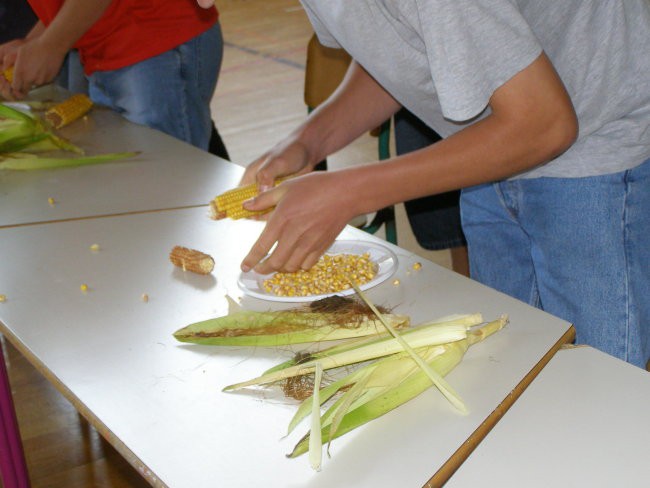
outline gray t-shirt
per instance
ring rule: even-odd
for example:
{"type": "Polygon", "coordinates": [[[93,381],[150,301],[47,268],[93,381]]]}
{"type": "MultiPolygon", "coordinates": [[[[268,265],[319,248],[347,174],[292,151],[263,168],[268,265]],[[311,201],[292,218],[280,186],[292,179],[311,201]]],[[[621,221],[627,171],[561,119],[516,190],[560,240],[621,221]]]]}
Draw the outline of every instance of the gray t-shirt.
{"type": "Polygon", "coordinates": [[[301,0],[321,42],[329,47],[342,47],[403,105],[445,138],[489,113],[488,101],[495,90],[535,60],[543,50],[551,60],[567,88],[577,112],[580,125],[579,138],[573,146],[558,158],[519,177],[578,177],[612,173],[635,167],[650,157],[650,0],[301,0]]]}

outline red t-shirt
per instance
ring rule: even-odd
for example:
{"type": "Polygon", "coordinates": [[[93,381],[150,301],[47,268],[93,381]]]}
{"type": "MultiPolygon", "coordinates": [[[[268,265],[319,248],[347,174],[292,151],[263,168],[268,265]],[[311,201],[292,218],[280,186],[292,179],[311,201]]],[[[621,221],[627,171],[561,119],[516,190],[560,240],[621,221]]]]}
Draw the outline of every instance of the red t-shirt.
{"type": "MultiPolygon", "coordinates": [[[[101,18],[78,40],[74,47],[78,49],[85,72],[89,75],[96,71],[112,70],[122,68],[160,54],[188,41],[212,27],[219,17],[216,8],[204,9],[198,6],[195,0],[113,0],[101,18]]],[[[52,21],[65,0],[28,0],[34,11],[46,26],[52,21]]]]}

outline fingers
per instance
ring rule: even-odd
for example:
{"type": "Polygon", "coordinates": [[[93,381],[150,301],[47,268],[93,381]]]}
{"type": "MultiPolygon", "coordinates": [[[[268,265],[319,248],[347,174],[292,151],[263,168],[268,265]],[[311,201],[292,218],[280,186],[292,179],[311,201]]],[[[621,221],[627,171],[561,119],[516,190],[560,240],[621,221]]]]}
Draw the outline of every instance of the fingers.
{"type": "Polygon", "coordinates": [[[197,0],[198,5],[203,8],[209,8],[213,6],[215,2],[214,0],[197,0]]]}

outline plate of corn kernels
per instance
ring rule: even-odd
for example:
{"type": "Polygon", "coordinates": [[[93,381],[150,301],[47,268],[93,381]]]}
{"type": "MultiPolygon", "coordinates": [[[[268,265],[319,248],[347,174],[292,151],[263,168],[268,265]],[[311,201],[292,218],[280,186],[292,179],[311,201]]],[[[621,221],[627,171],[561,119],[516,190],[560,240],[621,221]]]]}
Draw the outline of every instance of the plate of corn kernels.
{"type": "Polygon", "coordinates": [[[248,295],[270,301],[287,302],[302,302],[313,301],[333,295],[347,296],[355,293],[349,280],[353,280],[361,290],[369,289],[388,279],[396,270],[398,260],[396,254],[386,247],[378,243],[356,240],[338,240],[333,244],[312,268],[291,273],[280,272],[264,275],[251,271],[240,274],[238,286],[248,295]]]}

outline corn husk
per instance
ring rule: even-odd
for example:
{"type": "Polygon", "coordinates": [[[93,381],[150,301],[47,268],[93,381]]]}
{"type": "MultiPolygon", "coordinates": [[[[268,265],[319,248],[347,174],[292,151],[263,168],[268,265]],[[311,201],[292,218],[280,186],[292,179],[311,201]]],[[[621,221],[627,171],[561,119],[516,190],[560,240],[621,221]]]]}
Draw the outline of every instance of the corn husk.
{"type": "MultiPolygon", "coordinates": [[[[236,309],[224,316],[191,324],[175,332],[174,336],[178,341],[205,345],[269,347],[312,342],[329,341],[374,335],[382,332],[382,325],[372,311],[362,306],[355,300],[329,297],[319,301],[307,308],[261,312],[236,309]]],[[[407,316],[386,313],[386,317],[396,328],[405,328],[410,324],[407,316]]]]}
{"type": "MultiPolygon", "coordinates": [[[[341,396],[328,408],[321,418],[321,441],[328,444],[334,439],[360,426],[385,414],[419,395],[432,386],[433,382],[406,351],[370,363],[320,390],[318,399],[322,404],[338,393],[342,392],[341,396]]],[[[441,376],[445,376],[459,364],[468,348],[503,328],[507,323],[507,317],[505,316],[469,332],[466,339],[446,344],[415,349],[419,356],[441,376]]],[[[310,411],[312,398],[310,397],[301,404],[289,426],[290,433],[310,411]]],[[[306,434],[296,445],[288,457],[297,457],[309,450],[310,434],[306,434]]]]}

